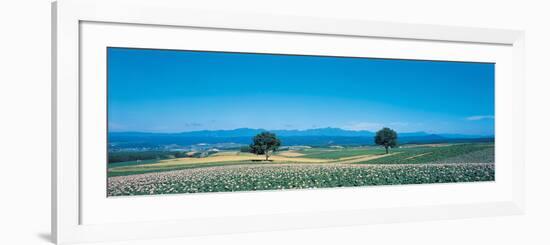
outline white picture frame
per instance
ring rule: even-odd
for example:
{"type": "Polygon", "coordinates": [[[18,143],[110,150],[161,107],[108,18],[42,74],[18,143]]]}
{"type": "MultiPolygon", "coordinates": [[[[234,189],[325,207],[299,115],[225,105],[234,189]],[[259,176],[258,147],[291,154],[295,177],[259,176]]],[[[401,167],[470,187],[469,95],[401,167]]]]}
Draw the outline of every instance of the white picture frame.
{"type": "MultiPolygon", "coordinates": [[[[53,3],[52,8],[52,94],[52,237],[57,244],[80,242],[109,241],[133,239],[147,239],[212,234],[353,225],[519,214],[524,213],[524,84],[523,79],[524,35],[523,31],[380,22],[373,21],[343,20],[290,16],[276,16],[248,13],[226,13],[188,10],[182,1],[162,0],[158,1],[142,0],[125,1],[91,0],[62,0],[53,3]],[[283,212],[245,213],[229,216],[220,214],[188,216],[184,213],[174,219],[146,220],[139,221],[120,217],[116,220],[83,222],[83,204],[88,202],[83,191],[83,176],[87,176],[89,169],[82,166],[82,135],[83,111],[81,95],[88,92],[81,82],[85,78],[81,72],[83,65],[83,26],[87,23],[100,23],[152,27],[188,28],[201,30],[259,32],[269,35],[284,34],[313,36],[320,39],[324,37],[361,38],[392,40],[428,41],[451,45],[462,44],[504,46],[510,53],[506,57],[508,63],[505,75],[506,83],[496,93],[497,100],[510,101],[503,115],[510,119],[496,134],[513,150],[501,156],[509,161],[506,178],[499,187],[500,194],[489,200],[475,199],[444,203],[411,201],[410,205],[387,202],[388,207],[382,208],[385,201],[380,201],[378,206],[324,209],[307,212],[300,210],[287,210],[283,212]]],[[[313,192],[288,192],[284,198],[312,195],[329,197],[343,191],[339,189],[313,192]]],[[[185,200],[177,196],[152,199],[142,199],[138,201],[169,205],[177,200],[181,205],[185,200]]],[[[215,200],[217,195],[228,200],[232,197],[253,199],[258,195],[268,196],[273,194],[259,192],[233,196],[222,194],[213,194],[208,197],[215,200]]],[[[455,187],[448,185],[427,187],[416,187],[420,193],[448,191],[455,187]]],[[[382,188],[381,192],[398,194],[407,189],[400,188],[382,188]]],[[[471,186],[461,191],[466,191],[479,186],[471,186]]],[[[92,201],[90,206],[99,203],[92,201]]],[[[360,191],[352,189],[345,192],[360,191]]],[[[500,123],[497,116],[497,128],[500,123]]]]}

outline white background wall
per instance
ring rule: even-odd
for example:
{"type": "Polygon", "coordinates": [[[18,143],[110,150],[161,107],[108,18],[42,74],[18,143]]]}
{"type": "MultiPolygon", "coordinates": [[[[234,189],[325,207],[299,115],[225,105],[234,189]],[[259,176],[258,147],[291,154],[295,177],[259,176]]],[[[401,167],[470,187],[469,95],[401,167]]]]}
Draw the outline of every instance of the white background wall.
{"type": "MultiPolygon", "coordinates": [[[[521,216],[367,226],[307,230],[285,231],[150,241],[118,243],[113,244],[296,244],[332,244],[355,243],[388,244],[509,244],[549,244],[550,210],[549,185],[550,163],[546,156],[548,152],[550,103],[549,99],[550,43],[550,6],[546,6],[547,1],[463,0],[450,1],[442,0],[335,0],[331,1],[311,0],[244,0],[218,1],[203,0],[194,2],[189,1],[189,8],[249,11],[269,13],[421,23],[432,23],[468,26],[526,29],[527,33],[527,96],[528,100],[527,159],[527,215],[521,216]]],[[[0,9],[0,157],[0,244],[47,244],[49,239],[50,221],[50,0],[12,0],[2,2],[0,9]]]]}

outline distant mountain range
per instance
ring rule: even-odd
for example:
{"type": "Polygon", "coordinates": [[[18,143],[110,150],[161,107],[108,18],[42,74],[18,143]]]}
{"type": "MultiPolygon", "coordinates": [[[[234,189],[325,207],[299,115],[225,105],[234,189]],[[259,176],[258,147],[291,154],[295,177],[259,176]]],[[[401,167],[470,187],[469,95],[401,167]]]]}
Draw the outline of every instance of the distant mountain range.
{"type": "MultiPolygon", "coordinates": [[[[328,128],[321,128],[302,130],[272,130],[245,128],[241,128],[230,130],[206,130],[175,133],[124,132],[113,132],[109,133],[109,141],[110,145],[128,146],[137,145],[145,147],[155,145],[173,145],[186,146],[198,144],[221,144],[226,143],[245,144],[249,144],[252,137],[259,133],[266,131],[275,133],[281,140],[284,145],[368,145],[374,144],[374,132],[364,130],[358,131],[327,127],[328,128]]],[[[414,143],[466,142],[479,141],[493,141],[495,136],[477,135],[449,134],[431,134],[424,132],[414,132],[398,133],[398,140],[401,144],[414,143]]]]}

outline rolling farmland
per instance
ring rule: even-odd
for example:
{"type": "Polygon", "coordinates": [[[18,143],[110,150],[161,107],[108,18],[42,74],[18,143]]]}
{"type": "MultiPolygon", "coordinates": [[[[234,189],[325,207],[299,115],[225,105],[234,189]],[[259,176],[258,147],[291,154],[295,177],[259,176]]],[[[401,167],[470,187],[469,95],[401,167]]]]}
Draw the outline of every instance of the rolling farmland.
{"type": "Polygon", "coordinates": [[[494,143],[458,143],[456,144],[427,144],[407,145],[392,150],[386,155],[383,148],[370,146],[364,147],[320,148],[309,148],[276,152],[268,161],[261,161],[264,156],[234,151],[221,151],[202,158],[194,158],[188,157],[157,160],[120,162],[110,164],[108,170],[108,196],[181,193],[241,191],[287,189],[319,188],[357,186],[456,182],[487,181],[494,181],[494,143]]]}

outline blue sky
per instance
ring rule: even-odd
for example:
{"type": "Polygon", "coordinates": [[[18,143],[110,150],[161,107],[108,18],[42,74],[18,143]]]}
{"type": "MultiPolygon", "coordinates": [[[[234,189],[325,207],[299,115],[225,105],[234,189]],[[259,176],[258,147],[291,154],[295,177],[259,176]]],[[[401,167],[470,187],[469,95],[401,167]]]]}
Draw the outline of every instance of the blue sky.
{"type": "Polygon", "coordinates": [[[494,134],[494,64],[479,63],[329,57],[163,50],[108,48],[108,123],[110,131],[172,132],[242,128],[287,129],[303,129],[327,127],[335,127],[352,130],[376,130],[386,126],[401,132],[453,133],[490,135],[494,134]]]}

